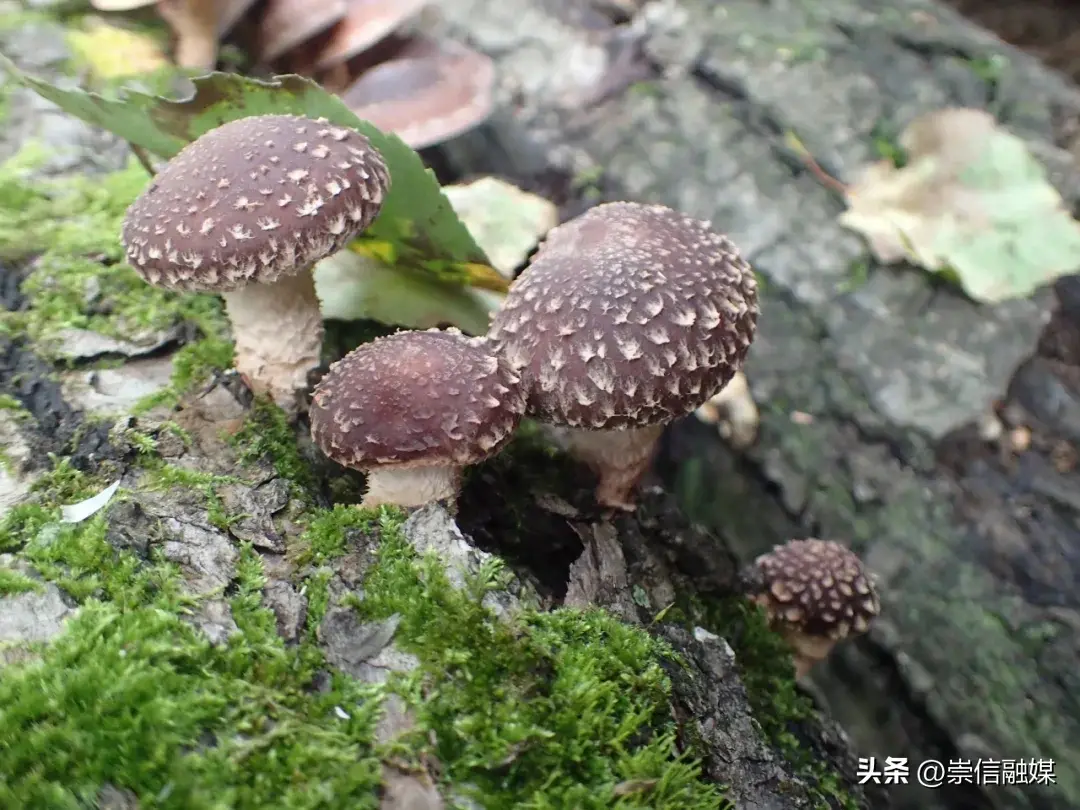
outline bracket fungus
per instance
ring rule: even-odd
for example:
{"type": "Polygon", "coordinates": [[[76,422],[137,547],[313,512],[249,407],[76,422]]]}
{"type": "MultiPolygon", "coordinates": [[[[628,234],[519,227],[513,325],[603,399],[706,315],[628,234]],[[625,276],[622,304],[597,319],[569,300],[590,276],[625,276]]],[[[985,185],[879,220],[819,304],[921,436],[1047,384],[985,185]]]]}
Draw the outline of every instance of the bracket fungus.
{"type": "Polygon", "coordinates": [[[497,453],[509,440],[524,414],[525,402],[519,378],[494,352],[485,338],[467,337],[455,329],[421,331],[402,331],[361,345],[333,365],[315,390],[310,412],[312,438],[322,452],[337,463],[368,474],[368,488],[361,506],[388,504],[410,507],[456,497],[463,468],[497,453]]]}
{"type": "Polygon", "coordinates": [[[856,554],[842,544],[818,539],[793,540],[758,557],[747,576],[752,599],[764,607],[772,627],[781,633],[793,650],[797,677],[802,677],[817,663],[824,660],[838,642],[867,631],[871,622],[880,613],[880,604],[873,577],[856,554]]]}
{"type": "Polygon", "coordinates": [[[376,219],[391,179],[382,157],[364,136],[352,129],[297,116],[269,115],[241,118],[215,128],[188,145],[165,166],[128,210],[121,233],[129,263],[148,283],[174,290],[222,293],[235,338],[235,366],[257,393],[267,394],[288,413],[296,413],[308,388],[308,374],[320,364],[323,324],[311,269],[318,261],[338,251],[376,219]]]}
{"type": "Polygon", "coordinates": [[[618,202],[603,204],[551,230],[529,266],[514,283],[502,307],[493,320],[489,335],[522,378],[528,398],[527,415],[555,427],[553,432],[571,454],[599,475],[596,497],[601,506],[633,510],[633,490],[648,467],[665,424],[696,410],[728,383],[741,365],[755,336],[758,311],[756,278],[729,238],[716,233],[705,223],[663,206],[618,202]]]}

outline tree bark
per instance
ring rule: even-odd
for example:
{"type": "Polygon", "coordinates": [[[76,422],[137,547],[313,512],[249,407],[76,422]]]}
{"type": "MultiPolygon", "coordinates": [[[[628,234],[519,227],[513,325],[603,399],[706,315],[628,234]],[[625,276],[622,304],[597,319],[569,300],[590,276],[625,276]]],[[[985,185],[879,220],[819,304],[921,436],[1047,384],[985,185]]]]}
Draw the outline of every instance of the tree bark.
{"type": "Polygon", "coordinates": [[[642,4],[447,0],[446,27],[498,60],[502,108],[489,125],[444,149],[448,169],[462,174],[496,172],[524,184],[567,189],[567,216],[583,198],[655,200],[711,220],[745,251],[765,281],[759,331],[746,370],[763,415],[759,441],[747,453],[732,453],[708,427],[687,420],[673,431],[658,469],[694,518],[708,523],[744,560],[794,536],[817,535],[849,542],[880,575],[884,615],[866,639],[842,649],[813,675],[818,698],[844,724],[861,753],[911,759],[1053,759],[1057,784],[1013,786],[958,784],[936,789],[889,787],[898,807],[1063,808],[1080,805],[1079,605],[1076,587],[1080,480],[1067,460],[1080,440],[1077,374],[1075,279],[1060,283],[1061,309],[1046,341],[1068,344],[1031,359],[1056,306],[1052,291],[996,306],[980,305],[913,268],[875,267],[862,240],[835,222],[844,204],[815,179],[786,136],[793,133],[827,172],[843,181],[917,115],[948,106],[984,107],[1027,142],[1070,207],[1080,201],[1080,177],[1066,148],[1080,108],[1080,96],[1062,78],[937,3],[824,0],[817,3],[695,0],[642,4]],[[1006,423],[1032,430],[1036,438],[1020,459],[1003,458],[977,432],[996,400],[1003,400],[1006,423]]]}
{"type": "MultiPolygon", "coordinates": [[[[134,335],[97,333],[90,328],[42,322],[39,336],[11,317],[0,332],[0,520],[28,502],[44,507],[58,532],[57,507],[71,504],[54,470],[119,484],[122,496],[99,509],[110,554],[133,556],[143,565],[172,564],[190,600],[182,615],[215,646],[241,633],[233,601],[245,564],[257,563],[265,579],[258,592],[286,645],[297,645],[313,634],[331,668],[374,682],[417,663],[395,640],[398,619],[362,624],[347,600],[360,600],[381,539],[378,527],[346,532],[344,554],[321,566],[302,563],[305,524],[337,503],[356,503],[359,479],[319,457],[302,422],[286,434],[281,422],[252,411],[252,399],[235,373],[197,376],[178,399],[134,414],[135,406],[176,379],[180,348],[200,337],[192,323],[178,323],[151,337],[134,335]],[[327,601],[319,608],[313,596],[316,580],[325,584],[327,601]],[[311,630],[316,609],[326,612],[311,630]]],[[[838,805],[837,794],[850,796],[849,806],[872,806],[855,781],[854,757],[836,726],[813,717],[769,716],[797,746],[802,764],[762,734],[771,696],[760,694],[753,710],[732,647],[706,621],[707,607],[736,593],[736,560],[715,536],[689,524],[661,489],[647,489],[635,514],[608,517],[595,509],[589,475],[527,442],[470,473],[456,522],[444,508],[434,505],[415,512],[400,530],[417,552],[433,551],[443,560],[450,580],[458,584],[496,552],[511,561],[516,579],[492,597],[493,610],[500,615],[534,602],[544,608],[598,606],[667,642],[679,657],[664,664],[673,686],[668,711],[677,724],[680,747],[701,759],[704,779],[723,786],[738,807],[786,810],[838,805]]],[[[8,533],[0,560],[7,576],[30,578],[35,587],[0,596],[1,667],[43,654],[35,644],[55,641],[80,612],[87,596],[65,592],[65,559],[43,574],[26,555],[35,537],[20,520],[0,524],[8,533]]],[[[124,146],[63,115],[21,89],[8,99],[12,124],[0,147],[7,157],[29,138],[44,142],[47,158],[37,175],[70,176],[119,169],[128,158],[124,146]]],[[[63,62],[61,25],[38,22],[0,32],[4,52],[37,74],[57,78],[63,62]]],[[[32,275],[46,287],[57,283],[32,255],[0,267],[0,301],[7,312],[48,319],[25,286],[32,275]]],[[[427,776],[383,762],[384,807],[440,807],[453,800],[454,785],[440,798],[427,776]]],[[[89,281],[83,299],[71,303],[83,316],[106,316],[115,290],[96,291],[89,281]]],[[[100,784],[99,806],[138,806],[138,797],[126,784],[100,784]]],[[[411,723],[404,711],[388,711],[375,733],[383,741],[411,723]]],[[[294,692],[319,688],[319,684],[296,683],[294,692]]],[[[4,244],[4,255],[18,254],[20,245],[4,244]]],[[[200,738],[186,753],[210,744],[200,738]]],[[[26,774],[7,774],[9,786],[26,774]]],[[[109,601],[100,587],[89,595],[109,601]]],[[[344,343],[331,334],[328,347],[344,343]]]]}

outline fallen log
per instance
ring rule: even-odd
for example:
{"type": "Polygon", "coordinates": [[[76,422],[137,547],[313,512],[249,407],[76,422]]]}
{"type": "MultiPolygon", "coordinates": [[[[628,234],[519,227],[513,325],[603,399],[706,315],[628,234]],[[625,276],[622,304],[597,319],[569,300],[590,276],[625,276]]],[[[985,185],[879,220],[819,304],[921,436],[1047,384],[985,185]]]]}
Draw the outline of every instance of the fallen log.
{"type": "MultiPolygon", "coordinates": [[[[148,180],[120,142],[99,135],[22,90],[6,87],[7,126],[0,152],[17,158],[0,169],[0,671],[0,804],[7,807],[62,806],[411,807],[583,807],[746,808],[886,807],[855,784],[855,759],[843,735],[796,690],[787,653],[737,593],[735,556],[713,535],[687,522],[663,490],[648,489],[636,514],[613,517],[596,511],[585,474],[526,431],[508,452],[472,471],[456,517],[437,505],[414,512],[357,510],[363,481],[318,455],[302,423],[294,429],[274,406],[255,401],[229,367],[232,347],[218,300],[156,291],[121,264],[117,233],[125,205],[148,180]]],[[[0,28],[0,49],[26,69],[59,81],[66,67],[63,24],[39,13],[0,28]]],[[[330,361],[358,338],[340,323],[327,341],[330,361]]]]}
{"type": "MultiPolygon", "coordinates": [[[[793,133],[829,175],[846,180],[918,114],[949,106],[984,107],[1029,144],[1070,206],[1080,201],[1080,175],[1067,151],[1080,97],[1062,78],[937,3],[775,2],[592,3],[451,0],[443,5],[448,28],[498,60],[502,110],[488,127],[446,147],[446,167],[460,174],[495,172],[521,183],[551,184],[553,177],[593,199],[624,198],[664,202],[710,220],[746,251],[764,281],[762,324],[746,370],[762,413],[759,441],[745,453],[731,452],[708,427],[687,421],[674,430],[659,470],[693,517],[708,524],[745,560],[794,536],[814,535],[850,541],[882,578],[884,617],[866,639],[844,649],[812,676],[818,699],[844,724],[863,755],[908,758],[912,784],[888,789],[899,807],[1067,808],[1080,804],[1080,722],[1075,665],[1080,636],[1076,549],[1079,545],[1076,465],[1052,462],[1075,454],[1080,397],[1075,370],[1059,356],[1031,359],[1056,305],[1053,291],[994,306],[976,303],[919,271],[874,266],[862,240],[835,222],[844,206],[791,147],[793,133]],[[915,785],[914,765],[927,760],[1054,762],[1054,783],[1000,785],[961,777],[934,790],[915,785]],[[1002,459],[977,430],[999,399],[1010,424],[1033,427],[1038,438],[1021,461],[1002,459]]],[[[1063,306],[1056,333],[1075,343],[1076,306],[1063,306]]]]}

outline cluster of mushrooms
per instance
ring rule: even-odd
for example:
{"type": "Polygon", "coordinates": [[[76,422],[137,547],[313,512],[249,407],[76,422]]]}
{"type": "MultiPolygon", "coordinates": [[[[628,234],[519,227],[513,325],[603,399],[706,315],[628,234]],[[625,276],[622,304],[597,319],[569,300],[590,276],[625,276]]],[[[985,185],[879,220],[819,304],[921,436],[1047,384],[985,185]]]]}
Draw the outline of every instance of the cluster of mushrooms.
{"type": "MultiPolygon", "coordinates": [[[[364,507],[387,503],[410,507],[456,497],[462,470],[502,450],[525,415],[547,425],[568,452],[597,473],[596,501],[605,508],[633,510],[635,491],[666,424],[693,411],[719,392],[740,369],[755,335],[758,312],[756,276],[730,240],[702,222],[660,205],[604,203],[552,230],[509,292],[485,336],[469,337],[454,329],[399,332],[360,346],[333,365],[314,390],[309,412],[312,440],[329,459],[368,474],[364,507]]],[[[392,179],[382,157],[362,133],[318,120],[283,114],[236,119],[208,132],[181,151],[160,171],[127,213],[121,236],[130,265],[149,283],[170,289],[221,293],[234,332],[236,369],[251,387],[294,415],[302,411],[322,349],[323,324],[311,269],[366,229],[379,213],[392,179]]],[[[877,596],[857,557],[841,545],[799,540],[758,559],[759,599],[807,663],[821,659],[834,641],[864,629],[877,610],[877,596]]]]}

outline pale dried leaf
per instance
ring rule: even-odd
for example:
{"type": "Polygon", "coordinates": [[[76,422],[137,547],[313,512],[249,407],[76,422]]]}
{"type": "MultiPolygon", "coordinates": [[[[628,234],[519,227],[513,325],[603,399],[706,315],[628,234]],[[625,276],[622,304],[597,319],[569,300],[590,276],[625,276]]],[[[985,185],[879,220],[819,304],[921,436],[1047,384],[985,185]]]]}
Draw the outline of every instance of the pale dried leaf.
{"type": "Polygon", "coordinates": [[[538,195],[526,192],[496,177],[484,177],[470,183],[445,187],[444,191],[454,209],[490,260],[492,266],[509,279],[545,234],[559,223],[558,209],[552,202],[538,195]]]}
{"type": "Polygon", "coordinates": [[[491,300],[473,287],[441,283],[429,275],[402,267],[391,267],[375,259],[349,251],[341,251],[317,263],[314,270],[316,288],[324,318],[341,320],[372,319],[385,324],[421,330],[451,323],[469,334],[481,334],[487,331],[491,312],[498,304],[499,299],[491,300]]]}
{"type": "Polygon", "coordinates": [[[907,260],[935,272],[950,271],[971,297],[990,303],[1029,295],[1038,288],[1080,267],[1080,228],[1046,178],[1045,171],[1019,138],[998,128],[992,116],[980,110],[944,109],[916,119],[904,132],[899,143],[907,151],[908,165],[898,169],[885,160],[867,167],[848,191],[849,210],[840,215],[840,224],[864,234],[874,255],[885,264],[907,260]]]}

